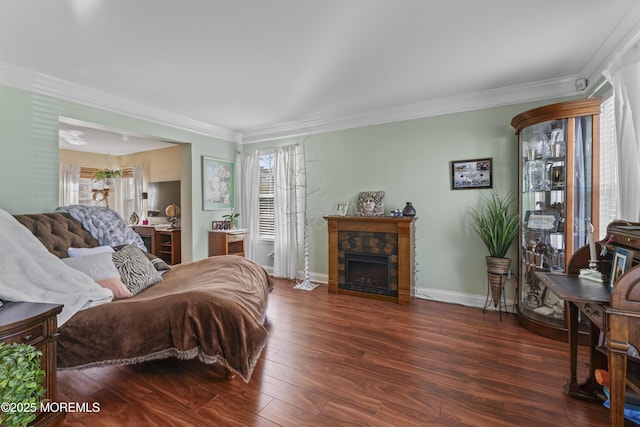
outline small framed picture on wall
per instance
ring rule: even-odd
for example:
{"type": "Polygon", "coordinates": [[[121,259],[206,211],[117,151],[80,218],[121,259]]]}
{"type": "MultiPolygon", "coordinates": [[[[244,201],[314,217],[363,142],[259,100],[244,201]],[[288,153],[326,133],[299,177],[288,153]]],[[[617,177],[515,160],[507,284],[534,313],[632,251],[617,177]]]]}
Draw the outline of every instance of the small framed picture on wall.
{"type": "Polygon", "coordinates": [[[473,189],[492,188],[492,158],[482,158],[480,159],[458,160],[450,162],[450,170],[451,190],[468,189],[473,189]]]}

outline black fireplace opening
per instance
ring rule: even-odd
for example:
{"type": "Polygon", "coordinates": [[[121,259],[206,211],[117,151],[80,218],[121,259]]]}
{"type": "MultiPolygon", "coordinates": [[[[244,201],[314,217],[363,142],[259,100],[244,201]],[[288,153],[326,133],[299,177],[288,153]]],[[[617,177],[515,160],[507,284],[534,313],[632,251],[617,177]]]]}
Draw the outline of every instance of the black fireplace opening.
{"type": "Polygon", "coordinates": [[[386,255],[345,252],[345,280],[344,289],[389,296],[397,296],[397,291],[391,291],[390,264],[390,257],[386,255]]]}

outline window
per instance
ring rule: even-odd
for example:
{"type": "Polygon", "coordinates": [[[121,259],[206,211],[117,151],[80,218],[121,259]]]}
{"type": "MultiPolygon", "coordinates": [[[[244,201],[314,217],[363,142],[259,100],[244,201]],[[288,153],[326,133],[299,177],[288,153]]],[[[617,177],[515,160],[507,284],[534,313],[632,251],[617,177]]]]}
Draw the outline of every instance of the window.
{"type": "MultiPolygon", "coordinates": [[[[100,188],[103,184],[94,180],[92,176],[100,169],[87,167],[80,167],[79,192],[79,197],[78,204],[88,206],[105,206],[105,202],[99,202],[93,199],[93,189],[100,188]]],[[[121,187],[124,195],[122,199],[124,212],[117,212],[124,218],[128,218],[133,212],[134,208],[134,197],[133,172],[133,168],[122,168],[122,183],[121,187]]],[[[117,210],[117,206],[113,206],[113,202],[109,204],[110,208],[117,210]]]]}
{"type": "Polygon", "coordinates": [[[600,127],[600,222],[599,227],[600,239],[604,239],[606,235],[606,229],[608,224],[618,217],[618,180],[616,132],[614,109],[614,96],[611,96],[602,102],[601,106],[600,127]]]}
{"type": "Polygon", "coordinates": [[[260,154],[260,175],[259,198],[259,217],[258,219],[259,237],[273,239],[275,235],[274,216],[274,152],[266,152],[260,154]]]}

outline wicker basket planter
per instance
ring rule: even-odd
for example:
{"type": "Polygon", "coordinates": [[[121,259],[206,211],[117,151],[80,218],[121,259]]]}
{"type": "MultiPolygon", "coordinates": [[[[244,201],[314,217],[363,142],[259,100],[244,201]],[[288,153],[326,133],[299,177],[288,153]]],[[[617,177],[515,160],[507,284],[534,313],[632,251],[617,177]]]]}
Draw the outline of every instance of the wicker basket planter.
{"type": "Polygon", "coordinates": [[[495,307],[497,307],[501,299],[503,290],[508,274],[511,262],[511,259],[507,258],[498,258],[487,256],[486,259],[488,279],[492,298],[495,307]]]}

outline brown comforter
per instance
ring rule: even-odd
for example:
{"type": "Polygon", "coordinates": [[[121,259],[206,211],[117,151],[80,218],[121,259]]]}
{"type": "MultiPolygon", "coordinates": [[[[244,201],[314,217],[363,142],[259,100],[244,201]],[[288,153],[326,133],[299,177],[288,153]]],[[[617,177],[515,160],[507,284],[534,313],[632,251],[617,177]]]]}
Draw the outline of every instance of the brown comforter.
{"type": "Polygon", "coordinates": [[[266,341],[268,333],[263,324],[266,314],[268,295],[273,283],[270,276],[258,265],[239,256],[219,256],[174,266],[164,274],[163,281],[128,299],[118,300],[78,312],[67,322],[59,328],[58,368],[72,368],[134,363],[169,357],[189,359],[197,357],[205,363],[221,363],[247,381],[266,341]]]}

